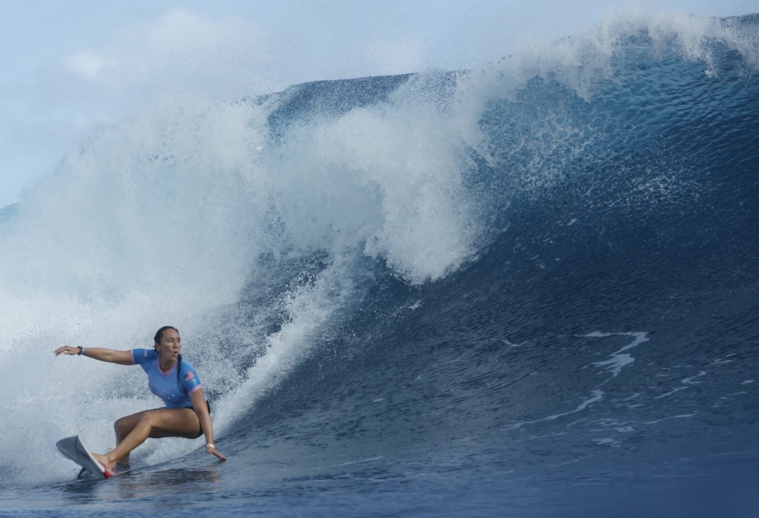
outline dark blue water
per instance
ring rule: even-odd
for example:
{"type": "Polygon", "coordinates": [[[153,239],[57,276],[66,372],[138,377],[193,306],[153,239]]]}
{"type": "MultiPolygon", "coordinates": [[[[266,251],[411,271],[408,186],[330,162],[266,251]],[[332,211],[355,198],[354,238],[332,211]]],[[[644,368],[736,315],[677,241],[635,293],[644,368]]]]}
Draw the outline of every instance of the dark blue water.
{"type": "MultiPolygon", "coordinates": [[[[510,56],[476,71],[314,83],[296,86],[279,95],[198,109],[187,123],[180,110],[170,112],[181,131],[165,130],[158,119],[126,123],[121,133],[135,137],[126,147],[137,173],[93,174],[123,156],[108,135],[96,139],[54,175],[70,203],[104,186],[131,200],[105,228],[87,223],[80,244],[130,255],[141,246],[138,229],[197,260],[140,264],[97,251],[92,263],[71,251],[63,274],[45,272],[40,282],[18,257],[3,263],[7,305],[72,299],[65,322],[27,324],[21,309],[8,343],[43,351],[58,331],[71,341],[105,340],[114,347],[143,335],[131,328],[154,324],[140,304],[179,320],[187,350],[216,405],[217,444],[230,461],[218,464],[187,441],[151,441],[136,458],[136,470],[106,482],[73,480],[75,471],[44,442],[68,431],[85,432],[98,449],[108,446],[111,419],[147,403],[137,380],[93,364],[50,364],[52,372],[76,376],[82,400],[60,402],[80,423],[70,424],[50,408],[53,392],[43,393],[48,418],[22,409],[39,398],[31,387],[10,396],[9,411],[30,433],[29,443],[49,452],[21,455],[9,450],[11,424],[3,423],[1,513],[39,515],[185,513],[282,516],[647,516],[746,517],[759,515],[759,268],[759,93],[756,16],[657,31],[653,21],[619,31],[609,53],[597,38],[576,37],[536,56],[510,56]],[[200,283],[179,305],[127,274],[148,272],[152,264],[171,287],[200,283]],[[182,200],[146,217],[149,201],[169,194],[182,200]],[[221,126],[230,132],[222,145],[210,138],[221,126]],[[77,264],[93,264],[99,275],[80,273],[77,264]],[[223,259],[205,253],[209,247],[229,252],[223,259]],[[224,152],[194,149],[203,140],[224,152]],[[209,292],[208,302],[186,302],[209,292]],[[119,310],[132,321],[117,325],[119,310]],[[21,280],[9,281],[14,263],[21,280]],[[207,174],[220,160],[229,166],[207,174]]],[[[44,185],[4,223],[3,250],[43,235],[43,251],[59,244],[25,208],[49,199],[44,185]]],[[[0,360],[5,378],[25,357],[6,349],[0,360]]],[[[81,223],[90,216],[69,210],[61,217],[81,223]]]]}

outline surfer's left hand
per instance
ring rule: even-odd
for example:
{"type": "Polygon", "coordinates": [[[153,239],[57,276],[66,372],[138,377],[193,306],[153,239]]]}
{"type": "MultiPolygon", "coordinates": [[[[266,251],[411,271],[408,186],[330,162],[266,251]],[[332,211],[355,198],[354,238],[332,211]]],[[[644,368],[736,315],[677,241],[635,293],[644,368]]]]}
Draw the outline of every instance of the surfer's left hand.
{"type": "Polygon", "coordinates": [[[226,457],[217,450],[214,445],[210,444],[206,445],[206,452],[214,455],[222,461],[227,461],[226,457]]]}

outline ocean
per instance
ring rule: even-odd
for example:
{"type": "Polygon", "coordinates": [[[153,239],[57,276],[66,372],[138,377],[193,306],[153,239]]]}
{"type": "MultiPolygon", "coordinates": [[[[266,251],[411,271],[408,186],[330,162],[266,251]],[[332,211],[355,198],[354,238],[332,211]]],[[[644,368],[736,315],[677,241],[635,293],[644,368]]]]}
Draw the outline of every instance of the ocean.
{"type": "Polygon", "coordinates": [[[99,127],[15,205],[0,211],[0,372],[4,390],[0,428],[0,516],[244,515],[253,516],[759,517],[759,15],[722,19],[640,13],[610,18],[592,30],[510,53],[477,69],[305,83],[268,95],[223,100],[191,97],[157,99],[114,125],[99,127]],[[78,433],[95,452],[113,448],[113,420],[158,405],[141,370],[52,353],[61,344],[124,349],[152,347],[152,335],[163,325],[177,326],[183,338],[183,357],[193,363],[212,404],[217,448],[230,459],[222,464],[203,452],[203,440],[151,439],[132,454],[133,471],[106,481],[76,478],[77,468],[55,451],[55,440],[78,433]]]}

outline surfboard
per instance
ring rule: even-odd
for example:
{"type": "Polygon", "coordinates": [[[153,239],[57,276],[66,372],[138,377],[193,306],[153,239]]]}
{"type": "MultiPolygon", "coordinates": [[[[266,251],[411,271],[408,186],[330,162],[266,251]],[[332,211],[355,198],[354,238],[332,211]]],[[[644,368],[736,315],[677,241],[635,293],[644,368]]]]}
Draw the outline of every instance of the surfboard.
{"type": "Polygon", "coordinates": [[[56,445],[59,451],[66,457],[82,467],[79,477],[85,471],[100,477],[109,478],[113,476],[112,471],[103,467],[90,453],[85,447],[78,436],[71,436],[57,441],[56,445]]]}

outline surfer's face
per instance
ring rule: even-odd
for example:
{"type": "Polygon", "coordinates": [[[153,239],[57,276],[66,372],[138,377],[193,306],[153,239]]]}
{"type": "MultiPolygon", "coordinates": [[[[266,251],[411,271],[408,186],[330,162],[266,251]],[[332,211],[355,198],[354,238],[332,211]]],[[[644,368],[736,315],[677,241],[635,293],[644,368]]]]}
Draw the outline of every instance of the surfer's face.
{"type": "Polygon", "coordinates": [[[163,332],[160,343],[158,343],[156,348],[160,356],[169,359],[175,359],[179,353],[181,348],[181,339],[177,331],[173,329],[168,329],[163,332]]]}

